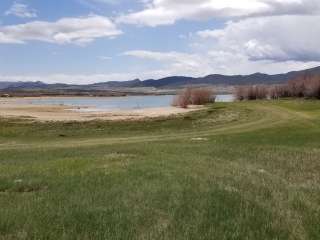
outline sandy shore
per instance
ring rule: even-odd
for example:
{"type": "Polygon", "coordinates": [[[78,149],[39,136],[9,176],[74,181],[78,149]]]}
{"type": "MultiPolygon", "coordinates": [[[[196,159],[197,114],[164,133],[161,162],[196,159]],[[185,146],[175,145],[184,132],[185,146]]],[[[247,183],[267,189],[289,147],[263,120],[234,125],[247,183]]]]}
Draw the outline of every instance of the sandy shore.
{"type": "Polygon", "coordinates": [[[151,108],[130,110],[122,110],[98,111],[91,112],[79,111],[78,112],[79,108],[75,107],[55,105],[35,105],[26,103],[24,104],[17,103],[18,99],[13,98],[11,99],[0,99],[0,117],[15,118],[19,118],[32,119],[40,121],[88,121],[97,119],[102,120],[135,120],[147,118],[153,118],[173,115],[186,113],[192,111],[198,110],[200,107],[191,107],[187,109],[172,107],[151,108]]]}

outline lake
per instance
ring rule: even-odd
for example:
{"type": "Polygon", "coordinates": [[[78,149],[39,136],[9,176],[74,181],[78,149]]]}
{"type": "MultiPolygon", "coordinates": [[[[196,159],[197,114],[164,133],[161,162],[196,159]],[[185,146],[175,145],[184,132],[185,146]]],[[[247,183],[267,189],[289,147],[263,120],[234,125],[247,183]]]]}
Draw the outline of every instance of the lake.
{"type": "MultiPolygon", "coordinates": [[[[30,99],[24,99],[19,103],[25,103],[39,105],[64,105],[74,107],[81,107],[80,111],[95,111],[118,110],[129,110],[134,109],[153,108],[166,107],[171,106],[172,101],[175,96],[171,95],[162,95],[160,96],[137,96],[115,97],[49,97],[30,99]]],[[[216,102],[230,102],[234,101],[234,95],[217,95],[216,102]]]]}

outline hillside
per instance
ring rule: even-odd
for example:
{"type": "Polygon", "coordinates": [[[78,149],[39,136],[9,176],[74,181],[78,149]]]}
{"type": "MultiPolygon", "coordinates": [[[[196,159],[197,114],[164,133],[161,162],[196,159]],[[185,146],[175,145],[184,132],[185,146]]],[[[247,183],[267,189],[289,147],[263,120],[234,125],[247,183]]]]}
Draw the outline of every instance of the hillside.
{"type": "Polygon", "coordinates": [[[136,88],[150,88],[165,89],[180,88],[189,85],[224,85],[228,86],[252,84],[279,84],[284,83],[291,79],[303,74],[320,74],[320,66],[317,67],[300,71],[294,71],[286,73],[270,75],[268,74],[256,73],[248,75],[224,75],[214,74],[198,78],[181,76],[173,76],[160,79],[157,80],[153,79],[142,81],[138,79],[120,82],[110,81],[86,85],[51,84],[47,84],[42,82],[16,82],[0,81],[0,90],[12,91],[27,90],[83,90],[87,91],[94,90],[105,90],[127,88],[125,89],[136,88]]]}

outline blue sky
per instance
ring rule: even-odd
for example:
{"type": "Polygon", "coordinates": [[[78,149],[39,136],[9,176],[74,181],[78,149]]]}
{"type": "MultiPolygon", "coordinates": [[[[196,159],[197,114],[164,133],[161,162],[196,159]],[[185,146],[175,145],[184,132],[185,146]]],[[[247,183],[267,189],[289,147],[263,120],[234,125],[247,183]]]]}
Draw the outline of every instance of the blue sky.
{"type": "Polygon", "coordinates": [[[223,2],[215,0],[138,0],[57,0],[53,1],[33,0],[1,0],[0,7],[0,81],[32,81],[82,83],[103,81],[157,78],[173,75],[201,76],[213,73],[232,74],[244,74],[258,72],[277,73],[320,65],[320,53],[317,40],[320,35],[320,27],[316,26],[319,19],[320,4],[315,0],[227,0],[223,2]],[[307,28],[310,24],[314,25],[313,29],[307,28]]]}

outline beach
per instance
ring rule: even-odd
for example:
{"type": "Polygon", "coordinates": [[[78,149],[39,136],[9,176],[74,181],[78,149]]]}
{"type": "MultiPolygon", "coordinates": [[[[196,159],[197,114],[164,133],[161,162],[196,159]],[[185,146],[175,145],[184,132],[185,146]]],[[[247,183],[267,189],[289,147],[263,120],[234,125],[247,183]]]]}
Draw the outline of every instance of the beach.
{"type": "MultiPolygon", "coordinates": [[[[26,101],[22,104],[19,102],[21,98],[4,98],[0,100],[0,117],[11,118],[21,118],[40,121],[80,121],[103,120],[108,120],[112,121],[119,120],[137,120],[147,118],[167,117],[171,115],[182,114],[201,109],[201,107],[195,107],[193,106],[186,109],[168,106],[169,107],[146,108],[123,110],[108,110],[86,111],[86,107],[82,107],[62,105],[35,105],[26,101]]],[[[24,100],[33,100],[36,98],[24,98],[24,100]]]]}

